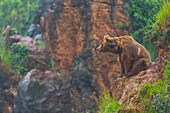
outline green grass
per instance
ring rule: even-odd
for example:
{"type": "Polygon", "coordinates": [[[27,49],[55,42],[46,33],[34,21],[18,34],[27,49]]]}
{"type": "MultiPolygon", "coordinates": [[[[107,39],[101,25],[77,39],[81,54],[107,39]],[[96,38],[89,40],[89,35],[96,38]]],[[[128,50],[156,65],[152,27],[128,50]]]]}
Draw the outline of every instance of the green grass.
{"type": "Polygon", "coordinates": [[[1,50],[1,60],[3,64],[4,65],[9,68],[10,68],[12,64],[11,59],[11,52],[7,50],[5,45],[4,44],[0,44],[1,48],[0,52],[1,50]]]}
{"type": "Polygon", "coordinates": [[[35,45],[37,45],[43,49],[47,48],[46,47],[46,43],[42,40],[35,40],[35,45]]]}
{"type": "Polygon", "coordinates": [[[142,107],[142,109],[144,112],[153,113],[169,113],[170,111],[169,107],[170,105],[170,61],[169,61],[166,66],[165,68],[164,75],[165,76],[164,80],[158,80],[156,83],[152,84],[148,83],[143,86],[140,90],[139,92],[139,96],[141,101],[140,103],[142,107]]]}
{"type": "Polygon", "coordinates": [[[156,17],[157,22],[159,22],[161,26],[165,26],[167,21],[167,19],[170,15],[170,1],[169,3],[168,1],[164,3],[162,7],[158,13],[156,17]]]}
{"type": "Polygon", "coordinates": [[[104,90],[102,94],[99,98],[100,103],[99,108],[99,113],[117,113],[122,107],[121,106],[116,99],[112,99],[112,98],[108,91],[104,90]]]}
{"type": "MultiPolygon", "coordinates": [[[[169,43],[169,34],[170,28],[167,27],[168,28],[164,29],[165,28],[167,24],[167,20],[169,16],[170,18],[170,2],[166,1],[162,6],[159,11],[156,15],[155,20],[157,21],[152,25],[151,29],[145,32],[145,39],[150,41],[153,42],[158,42],[158,39],[157,41],[158,37],[159,37],[163,39],[163,41],[161,41],[162,45],[168,45],[169,43]]],[[[158,44],[160,43],[156,43],[158,44]]]]}
{"type": "Polygon", "coordinates": [[[6,41],[5,37],[6,38],[4,34],[5,34],[5,30],[2,30],[2,33],[0,35],[0,58],[3,65],[8,68],[12,69],[13,72],[18,75],[21,74],[26,74],[28,72],[28,68],[27,70],[23,65],[24,59],[29,55],[29,51],[27,47],[24,45],[14,44],[10,47],[12,48],[7,48],[6,45],[6,41]]]}
{"type": "Polygon", "coordinates": [[[4,36],[3,36],[5,32],[4,28],[3,30],[2,28],[2,32],[0,36],[0,57],[3,65],[7,67],[8,68],[10,68],[12,65],[11,56],[11,52],[7,50],[5,43],[6,43],[5,40],[4,36]]]}
{"type": "Polygon", "coordinates": [[[121,105],[119,104],[117,100],[113,99],[106,107],[103,113],[116,113],[121,109],[121,105]]]}
{"type": "MultiPolygon", "coordinates": [[[[170,61],[168,61],[164,71],[164,75],[167,80],[170,80],[170,61]]],[[[169,54],[170,54],[170,53],[169,52],[169,54]]]]}

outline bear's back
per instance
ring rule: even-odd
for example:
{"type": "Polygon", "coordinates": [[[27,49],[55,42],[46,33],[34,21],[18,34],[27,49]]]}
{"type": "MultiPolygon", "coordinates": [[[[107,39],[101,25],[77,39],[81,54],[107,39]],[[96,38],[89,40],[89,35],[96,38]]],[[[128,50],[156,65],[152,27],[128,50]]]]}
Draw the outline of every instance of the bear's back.
{"type": "Polygon", "coordinates": [[[144,46],[140,44],[131,37],[129,36],[124,36],[120,37],[120,42],[122,49],[122,53],[128,57],[132,60],[136,61],[140,59],[141,58],[145,58],[149,60],[149,61],[151,60],[149,52],[148,52],[144,46]]]}

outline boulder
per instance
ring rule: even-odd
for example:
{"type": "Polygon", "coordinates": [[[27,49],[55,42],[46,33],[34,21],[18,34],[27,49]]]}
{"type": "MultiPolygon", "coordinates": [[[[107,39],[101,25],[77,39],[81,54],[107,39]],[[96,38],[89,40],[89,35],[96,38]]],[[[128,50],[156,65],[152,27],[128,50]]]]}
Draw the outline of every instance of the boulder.
{"type": "Polygon", "coordinates": [[[83,72],[76,72],[72,77],[72,78],[71,82],[68,81],[64,79],[62,75],[58,73],[54,73],[49,71],[44,72],[38,71],[40,70],[33,69],[27,74],[21,82],[19,88],[18,93],[14,107],[14,113],[66,113],[82,113],[80,112],[87,113],[96,112],[97,110],[96,101],[97,103],[96,94],[97,94],[95,89],[94,88],[93,78],[90,75],[83,72]]]}
{"type": "Polygon", "coordinates": [[[41,51],[41,50],[42,49],[34,44],[34,40],[30,37],[28,36],[24,37],[19,35],[15,35],[11,36],[9,41],[11,46],[14,42],[15,43],[25,45],[27,46],[30,52],[34,52],[41,51]]]}
{"type": "Polygon", "coordinates": [[[23,66],[29,70],[33,69],[35,68],[43,71],[48,70],[50,70],[51,66],[50,62],[51,58],[50,53],[45,49],[47,48],[43,48],[35,43],[34,39],[33,39],[30,37],[29,36],[23,37],[19,35],[14,35],[9,38],[11,40],[7,40],[10,42],[10,45],[15,44],[13,43],[27,46],[28,49],[30,53],[30,55],[28,55],[24,61],[23,65],[25,65],[23,66]]]}
{"type": "Polygon", "coordinates": [[[31,24],[27,32],[28,36],[29,36],[34,39],[37,34],[41,34],[41,29],[39,24],[31,24]]]}

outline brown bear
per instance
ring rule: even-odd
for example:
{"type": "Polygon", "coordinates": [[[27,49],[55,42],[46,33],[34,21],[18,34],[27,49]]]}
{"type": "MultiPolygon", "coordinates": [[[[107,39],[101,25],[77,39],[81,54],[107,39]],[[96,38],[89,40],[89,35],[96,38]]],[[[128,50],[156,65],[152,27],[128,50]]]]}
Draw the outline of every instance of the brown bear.
{"type": "Polygon", "coordinates": [[[111,37],[109,35],[105,35],[107,36],[104,36],[104,39],[100,46],[97,48],[96,49],[97,51],[104,52],[109,52],[120,55],[119,56],[119,62],[121,70],[121,75],[130,76],[134,75],[140,72],[141,71],[148,69],[151,63],[151,58],[149,53],[144,46],[143,46],[136,41],[130,36],[111,37]]]}

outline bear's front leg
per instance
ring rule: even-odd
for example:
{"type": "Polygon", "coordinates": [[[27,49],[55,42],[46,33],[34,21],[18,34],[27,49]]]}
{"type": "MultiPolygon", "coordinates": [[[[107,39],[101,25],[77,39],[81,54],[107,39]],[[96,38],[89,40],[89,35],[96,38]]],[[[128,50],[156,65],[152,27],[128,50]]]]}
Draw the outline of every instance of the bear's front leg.
{"type": "Polygon", "coordinates": [[[123,54],[119,54],[119,59],[120,71],[121,76],[124,76],[125,74],[125,66],[123,54]]]}
{"type": "Polygon", "coordinates": [[[125,65],[124,63],[125,70],[125,74],[127,77],[134,64],[134,61],[133,61],[129,58],[125,56],[124,59],[125,65]]]}

